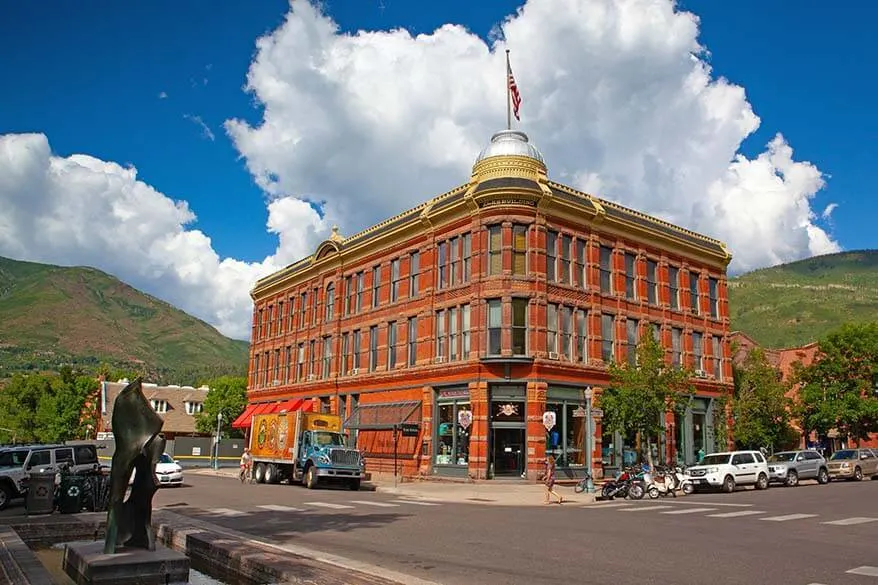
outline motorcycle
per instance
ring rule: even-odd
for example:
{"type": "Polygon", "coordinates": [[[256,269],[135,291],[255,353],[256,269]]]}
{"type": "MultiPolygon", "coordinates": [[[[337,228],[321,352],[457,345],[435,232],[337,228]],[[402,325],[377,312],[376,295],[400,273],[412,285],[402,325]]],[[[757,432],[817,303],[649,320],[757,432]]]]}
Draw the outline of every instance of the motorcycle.
{"type": "Polygon", "coordinates": [[[615,478],[605,483],[601,491],[601,500],[612,500],[616,498],[626,498],[638,500],[644,498],[645,492],[643,481],[639,474],[635,474],[633,470],[625,469],[615,478]]]}

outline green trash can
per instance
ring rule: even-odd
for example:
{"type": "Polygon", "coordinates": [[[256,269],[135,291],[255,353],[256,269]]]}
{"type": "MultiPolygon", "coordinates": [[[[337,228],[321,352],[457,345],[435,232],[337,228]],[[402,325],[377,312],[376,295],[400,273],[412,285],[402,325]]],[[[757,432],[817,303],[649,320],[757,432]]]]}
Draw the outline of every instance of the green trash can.
{"type": "Polygon", "coordinates": [[[59,495],[59,511],[63,514],[70,514],[79,513],[83,507],[83,499],[85,488],[85,478],[81,476],[72,474],[62,476],[60,484],[59,495]]]}
{"type": "Polygon", "coordinates": [[[26,498],[25,502],[26,506],[26,510],[29,515],[46,514],[51,514],[54,509],[54,500],[55,474],[51,473],[39,474],[41,473],[34,473],[29,476],[26,498]]]}

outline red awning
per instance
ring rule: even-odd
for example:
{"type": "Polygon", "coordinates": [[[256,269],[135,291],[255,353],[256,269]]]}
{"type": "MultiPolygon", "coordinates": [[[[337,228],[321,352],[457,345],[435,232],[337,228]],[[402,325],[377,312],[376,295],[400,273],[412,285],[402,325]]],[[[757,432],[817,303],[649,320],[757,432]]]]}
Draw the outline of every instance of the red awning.
{"type": "Polygon", "coordinates": [[[233,428],[244,429],[249,428],[251,419],[254,412],[260,405],[252,404],[247,406],[240,416],[236,418],[232,425],[233,428]]]}
{"type": "Polygon", "coordinates": [[[275,412],[293,412],[299,409],[299,408],[304,401],[303,399],[292,399],[285,401],[278,404],[275,409],[275,412]]]}

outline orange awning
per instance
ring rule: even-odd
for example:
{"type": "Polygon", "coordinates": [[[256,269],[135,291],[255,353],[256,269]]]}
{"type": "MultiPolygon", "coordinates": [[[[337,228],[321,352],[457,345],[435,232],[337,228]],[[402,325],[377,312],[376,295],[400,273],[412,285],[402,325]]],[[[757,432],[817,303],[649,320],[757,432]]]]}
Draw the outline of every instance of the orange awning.
{"type": "Polygon", "coordinates": [[[240,416],[234,420],[231,427],[241,429],[249,428],[251,419],[254,412],[260,405],[252,404],[247,406],[240,416]]]}

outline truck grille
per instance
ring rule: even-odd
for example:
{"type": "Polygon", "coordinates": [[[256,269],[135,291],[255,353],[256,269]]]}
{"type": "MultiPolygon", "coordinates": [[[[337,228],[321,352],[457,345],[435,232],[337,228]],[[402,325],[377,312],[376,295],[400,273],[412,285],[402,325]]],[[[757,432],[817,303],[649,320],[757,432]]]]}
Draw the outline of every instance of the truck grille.
{"type": "Polygon", "coordinates": [[[358,451],[345,449],[333,449],[330,453],[331,460],[334,465],[351,466],[358,466],[360,457],[358,451]]]}

